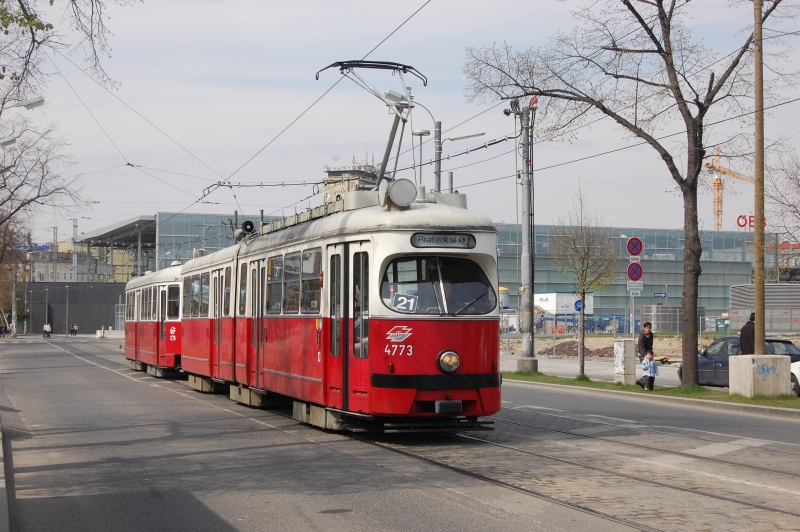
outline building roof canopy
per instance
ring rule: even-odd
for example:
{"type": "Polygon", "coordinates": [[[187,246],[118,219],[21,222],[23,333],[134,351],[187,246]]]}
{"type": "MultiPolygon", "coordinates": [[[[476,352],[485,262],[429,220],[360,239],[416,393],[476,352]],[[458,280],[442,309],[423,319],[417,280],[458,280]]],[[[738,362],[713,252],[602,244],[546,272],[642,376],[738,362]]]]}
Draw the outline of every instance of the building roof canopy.
{"type": "Polygon", "coordinates": [[[79,243],[90,244],[96,246],[109,246],[111,241],[124,245],[134,245],[138,243],[139,237],[139,232],[141,232],[141,240],[142,244],[150,244],[154,245],[156,241],[156,216],[151,216],[143,215],[114,224],[109,225],[88,233],[82,233],[79,243]]]}

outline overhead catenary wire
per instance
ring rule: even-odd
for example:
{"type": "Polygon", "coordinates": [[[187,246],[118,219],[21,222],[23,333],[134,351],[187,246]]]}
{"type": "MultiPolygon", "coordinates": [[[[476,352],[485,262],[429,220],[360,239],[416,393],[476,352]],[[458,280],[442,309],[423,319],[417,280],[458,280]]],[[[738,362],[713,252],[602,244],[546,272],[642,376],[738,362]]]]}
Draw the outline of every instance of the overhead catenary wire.
{"type": "MultiPolygon", "coordinates": [[[[547,170],[603,156],[633,148],[650,144],[646,141],[642,141],[634,144],[593,154],[583,157],[574,159],[535,169],[534,172],[547,170]]],[[[464,188],[515,177],[513,174],[459,186],[464,188]]],[[[756,113],[754,110],[746,113],[723,119],[707,124],[706,127],[716,125],[756,113]]],[[[764,111],[800,101],[800,97],[769,106],[764,106],[764,111]]],[[[685,134],[685,130],[674,133],[658,137],[654,140],[661,140],[680,135],[685,134]]]]}

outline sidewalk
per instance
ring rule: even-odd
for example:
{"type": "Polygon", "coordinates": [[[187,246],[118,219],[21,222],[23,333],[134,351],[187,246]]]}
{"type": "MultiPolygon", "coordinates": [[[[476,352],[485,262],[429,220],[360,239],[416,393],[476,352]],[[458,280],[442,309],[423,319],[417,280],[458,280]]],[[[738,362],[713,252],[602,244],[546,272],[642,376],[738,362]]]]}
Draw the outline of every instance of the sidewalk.
{"type": "MultiPolygon", "coordinates": [[[[539,372],[549,375],[562,377],[573,378],[577,376],[579,372],[577,359],[552,359],[539,356],[539,372]]],[[[585,364],[585,373],[590,379],[598,381],[613,381],[614,370],[612,361],[607,362],[603,361],[587,360],[585,364]]],[[[660,375],[655,379],[658,386],[677,386],[681,383],[677,375],[677,365],[668,366],[659,364],[660,375]]],[[[500,355],[500,372],[515,372],[519,357],[512,355],[500,355]]],[[[641,369],[637,363],[637,378],[641,376],[641,369]]]]}

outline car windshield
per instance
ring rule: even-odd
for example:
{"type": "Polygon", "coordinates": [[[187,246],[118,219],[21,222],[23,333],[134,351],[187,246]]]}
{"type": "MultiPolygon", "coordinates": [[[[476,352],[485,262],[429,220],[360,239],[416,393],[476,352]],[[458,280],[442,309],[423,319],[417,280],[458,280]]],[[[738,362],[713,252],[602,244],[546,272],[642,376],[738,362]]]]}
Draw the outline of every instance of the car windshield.
{"type": "Polygon", "coordinates": [[[381,284],[381,298],[386,306],[398,312],[412,314],[457,315],[478,315],[490,313],[496,306],[496,296],[489,280],[479,265],[468,259],[448,257],[424,256],[399,258],[391,262],[384,273],[381,284]]]}
{"type": "Polygon", "coordinates": [[[789,355],[800,355],[800,349],[792,343],[787,341],[773,341],[767,340],[766,345],[766,354],[789,355]]]}

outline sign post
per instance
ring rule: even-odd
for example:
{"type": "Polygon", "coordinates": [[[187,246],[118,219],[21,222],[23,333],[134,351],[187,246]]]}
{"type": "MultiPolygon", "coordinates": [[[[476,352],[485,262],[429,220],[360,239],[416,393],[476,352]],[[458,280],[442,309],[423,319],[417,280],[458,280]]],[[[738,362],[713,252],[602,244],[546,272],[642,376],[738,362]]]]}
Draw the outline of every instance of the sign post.
{"type": "Polygon", "coordinates": [[[635,338],[635,308],[634,297],[641,295],[644,283],[642,279],[644,272],[640,260],[640,256],[643,251],[643,243],[641,239],[637,237],[632,237],[628,239],[626,247],[629,254],[629,264],[627,268],[627,275],[629,280],[627,283],[627,288],[630,294],[631,301],[630,322],[630,328],[631,336],[635,338]]]}

